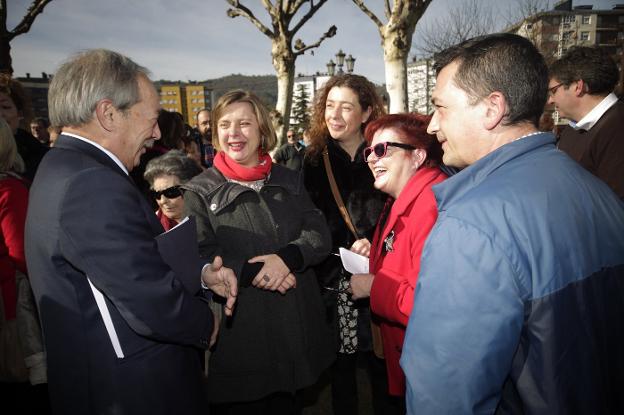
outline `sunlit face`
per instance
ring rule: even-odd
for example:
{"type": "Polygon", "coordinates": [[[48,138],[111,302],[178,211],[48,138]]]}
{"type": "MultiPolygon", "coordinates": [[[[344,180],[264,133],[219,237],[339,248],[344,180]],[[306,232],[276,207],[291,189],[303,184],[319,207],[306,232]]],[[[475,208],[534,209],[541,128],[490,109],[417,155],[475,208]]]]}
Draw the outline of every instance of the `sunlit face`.
{"type": "Polygon", "coordinates": [[[251,104],[246,102],[237,102],[229,105],[224,108],[222,114],[217,123],[219,144],[222,151],[235,161],[240,164],[247,167],[253,167],[259,164],[259,149],[261,142],[259,123],[251,104]]]}
{"type": "MultiPolygon", "coordinates": [[[[165,195],[161,195],[156,201],[163,214],[169,218],[178,222],[184,217],[184,198],[181,196],[175,198],[169,199],[165,195]]],[[[156,191],[161,191],[180,184],[180,180],[177,176],[169,175],[163,175],[155,178],[152,188],[156,191]]]]}
{"type": "MultiPolygon", "coordinates": [[[[396,199],[410,179],[416,172],[427,156],[425,150],[421,149],[410,150],[393,146],[387,146],[385,157],[378,158],[373,151],[367,158],[368,165],[372,172],[375,179],[374,187],[388,194],[396,199]]],[[[398,131],[394,129],[380,129],[374,134],[371,146],[386,142],[409,144],[402,138],[402,134],[398,131]]]]}
{"type": "Polygon", "coordinates": [[[150,146],[152,140],[160,139],[161,134],[157,121],[160,108],[159,97],[155,89],[151,83],[147,78],[140,76],[138,81],[140,101],[135,104],[124,114],[119,111],[120,115],[117,119],[118,136],[115,142],[111,144],[110,150],[117,156],[127,169],[130,170],[139,164],[141,155],[145,153],[146,148],[150,146]]]}
{"type": "Polygon", "coordinates": [[[333,139],[340,141],[348,141],[356,139],[361,139],[361,127],[368,119],[371,113],[371,107],[364,110],[360,107],[358,96],[351,88],[335,86],[329,92],[326,100],[325,113],[325,121],[330,134],[333,139]]]}
{"type": "Polygon", "coordinates": [[[19,123],[21,116],[11,97],[4,93],[0,92],[0,116],[7,122],[13,133],[17,131],[19,123]]]}
{"type": "Polygon", "coordinates": [[[486,154],[488,150],[485,143],[479,138],[482,128],[481,124],[485,116],[485,109],[482,101],[472,105],[470,97],[461,89],[456,86],[453,80],[458,68],[458,63],[452,62],[439,72],[432,98],[435,109],[432,119],[427,130],[429,134],[435,134],[444,151],[443,160],[445,164],[460,168],[470,165],[486,154]]]}
{"type": "Polygon", "coordinates": [[[555,106],[560,116],[577,121],[575,111],[578,103],[575,99],[573,88],[570,87],[573,85],[564,85],[556,78],[551,78],[548,85],[548,103],[555,106]]]}
{"type": "Polygon", "coordinates": [[[203,137],[209,137],[211,130],[211,115],[209,111],[201,111],[197,116],[197,124],[198,130],[203,137]]]}

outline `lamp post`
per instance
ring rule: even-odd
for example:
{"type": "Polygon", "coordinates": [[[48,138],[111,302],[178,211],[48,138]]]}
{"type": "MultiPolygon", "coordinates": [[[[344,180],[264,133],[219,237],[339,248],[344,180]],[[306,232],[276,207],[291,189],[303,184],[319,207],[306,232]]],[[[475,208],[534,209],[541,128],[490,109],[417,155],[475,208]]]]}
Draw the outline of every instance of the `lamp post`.
{"type": "Polygon", "coordinates": [[[335,55],[336,59],[336,62],[338,66],[338,74],[340,75],[344,74],[343,67],[345,59],[345,54],[342,50],[338,50],[340,51],[335,55]]]}
{"type": "Polygon", "coordinates": [[[330,58],[330,61],[326,64],[329,77],[334,76],[335,72],[336,64],[330,58]]]}
{"type": "Polygon", "coordinates": [[[350,73],[352,73],[354,68],[355,59],[350,53],[346,59],[347,72],[350,73]]]}
{"type": "Polygon", "coordinates": [[[327,68],[327,73],[330,77],[336,74],[341,75],[345,73],[343,69],[346,62],[346,69],[349,74],[353,72],[356,59],[350,54],[347,56],[342,50],[338,50],[340,51],[335,55],[336,61],[335,63],[332,59],[326,64],[327,68]],[[337,66],[337,71],[335,70],[337,66]]]}

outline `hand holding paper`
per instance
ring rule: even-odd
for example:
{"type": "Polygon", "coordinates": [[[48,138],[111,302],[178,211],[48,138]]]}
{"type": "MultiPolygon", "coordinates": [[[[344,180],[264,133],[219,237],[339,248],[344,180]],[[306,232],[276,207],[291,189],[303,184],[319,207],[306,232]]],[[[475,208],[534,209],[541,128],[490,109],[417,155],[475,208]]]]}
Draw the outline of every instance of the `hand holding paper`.
{"type": "Polygon", "coordinates": [[[349,273],[354,274],[365,274],[369,273],[369,258],[355,253],[347,249],[340,247],[339,251],[343,266],[349,273]]]}

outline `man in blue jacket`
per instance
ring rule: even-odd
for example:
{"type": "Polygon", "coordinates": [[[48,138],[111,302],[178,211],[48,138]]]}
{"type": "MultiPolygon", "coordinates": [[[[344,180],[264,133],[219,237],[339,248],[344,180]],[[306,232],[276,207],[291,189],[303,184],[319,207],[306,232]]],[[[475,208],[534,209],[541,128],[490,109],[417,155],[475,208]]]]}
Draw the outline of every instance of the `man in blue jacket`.
{"type": "Polygon", "coordinates": [[[472,39],[441,53],[436,59],[438,76],[433,101],[436,109],[429,128],[443,145],[445,163],[463,170],[434,188],[439,210],[439,218],[424,247],[414,306],[407,330],[401,361],[407,380],[407,406],[410,414],[531,413],[557,414],[578,413],[624,413],[624,323],[624,206],[609,187],[556,148],[554,135],[537,131],[537,124],[547,98],[548,74],[543,58],[528,40],[512,34],[497,34],[472,39]]]}

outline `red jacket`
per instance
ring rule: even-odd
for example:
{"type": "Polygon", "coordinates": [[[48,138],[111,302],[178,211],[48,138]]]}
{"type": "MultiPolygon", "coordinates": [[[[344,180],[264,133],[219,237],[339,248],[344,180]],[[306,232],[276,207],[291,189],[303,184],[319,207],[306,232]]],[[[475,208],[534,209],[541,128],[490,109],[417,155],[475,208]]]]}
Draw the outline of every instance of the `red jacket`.
{"type": "MultiPolygon", "coordinates": [[[[374,235],[370,257],[370,272],[375,275],[371,289],[370,302],[371,308],[380,323],[387,369],[390,394],[400,396],[405,395],[405,377],[399,364],[406,328],[413,304],[415,287],[420,266],[420,257],[424,243],[437,218],[437,206],[431,187],[447,178],[439,169],[423,167],[412,177],[391,207],[381,233],[378,225],[374,235]]],[[[380,217],[385,217],[386,211],[380,217]]]]}
{"type": "Polygon", "coordinates": [[[5,315],[7,320],[15,318],[16,308],[16,285],[15,270],[19,269],[22,273],[27,273],[24,249],[24,231],[28,199],[28,190],[26,186],[20,179],[0,173],[0,286],[4,302],[5,315]]]}

